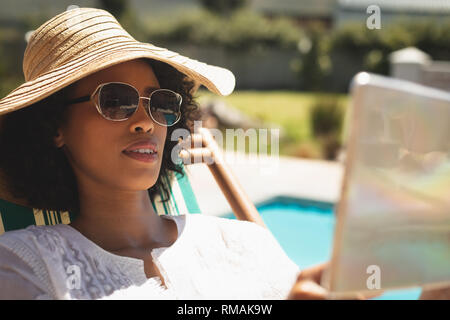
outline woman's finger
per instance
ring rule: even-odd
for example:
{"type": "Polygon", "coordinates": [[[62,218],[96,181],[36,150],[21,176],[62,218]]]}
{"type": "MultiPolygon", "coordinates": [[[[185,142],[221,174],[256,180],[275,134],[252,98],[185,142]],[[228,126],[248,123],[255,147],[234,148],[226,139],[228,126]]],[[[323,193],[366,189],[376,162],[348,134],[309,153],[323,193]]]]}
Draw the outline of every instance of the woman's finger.
{"type": "Polygon", "coordinates": [[[295,284],[291,290],[287,299],[290,300],[324,300],[328,298],[328,291],[324,288],[319,285],[315,282],[310,280],[302,280],[304,281],[299,281],[295,284]]]}
{"type": "Polygon", "coordinates": [[[184,140],[183,139],[183,143],[185,143],[184,147],[189,148],[198,148],[205,147],[205,144],[202,135],[197,133],[193,133],[189,136],[184,140]]]}
{"type": "Polygon", "coordinates": [[[180,151],[179,155],[181,159],[182,159],[184,164],[188,164],[203,163],[210,164],[214,162],[213,158],[212,153],[209,149],[205,148],[196,148],[194,149],[184,149],[180,151]]]}
{"type": "Polygon", "coordinates": [[[316,283],[320,283],[321,281],[322,275],[324,270],[328,267],[329,263],[330,262],[325,262],[302,270],[298,276],[298,280],[310,279],[316,282],[316,283]]]}

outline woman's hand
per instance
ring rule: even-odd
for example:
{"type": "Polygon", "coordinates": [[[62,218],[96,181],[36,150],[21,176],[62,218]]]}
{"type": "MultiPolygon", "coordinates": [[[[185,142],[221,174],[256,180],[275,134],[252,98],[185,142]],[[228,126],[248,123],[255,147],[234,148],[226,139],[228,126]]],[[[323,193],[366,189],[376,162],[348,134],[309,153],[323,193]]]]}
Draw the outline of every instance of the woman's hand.
{"type": "MultiPolygon", "coordinates": [[[[329,262],[321,264],[305,269],[303,269],[299,275],[295,284],[291,290],[288,296],[287,300],[324,300],[330,298],[329,291],[320,285],[321,278],[324,270],[328,267],[329,262]]],[[[348,299],[364,300],[370,298],[378,296],[383,293],[378,293],[370,295],[364,295],[360,293],[355,293],[354,297],[348,297],[348,299]]]]}
{"type": "Polygon", "coordinates": [[[288,300],[322,300],[327,299],[329,293],[324,287],[320,286],[320,280],[323,274],[323,270],[327,267],[328,263],[318,265],[305,269],[303,269],[300,273],[295,284],[291,290],[288,296],[288,300]]]}
{"type": "Polygon", "coordinates": [[[450,300],[450,287],[445,287],[447,288],[433,289],[427,289],[423,288],[419,299],[422,300],[450,300]]]}
{"type": "Polygon", "coordinates": [[[201,133],[193,133],[187,138],[179,142],[180,149],[179,156],[182,160],[185,165],[189,164],[202,163],[210,164],[214,163],[216,157],[218,152],[216,149],[218,148],[217,144],[207,129],[202,128],[198,130],[201,133]]]}

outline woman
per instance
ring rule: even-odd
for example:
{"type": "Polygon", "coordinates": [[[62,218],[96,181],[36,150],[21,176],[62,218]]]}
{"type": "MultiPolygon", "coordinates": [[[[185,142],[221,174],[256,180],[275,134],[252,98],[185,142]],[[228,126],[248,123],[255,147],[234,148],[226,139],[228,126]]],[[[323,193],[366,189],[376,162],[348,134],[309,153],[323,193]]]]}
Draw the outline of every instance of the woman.
{"type": "Polygon", "coordinates": [[[229,94],[234,88],[234,78],[229,71],[197,62],[164,49],[140,43],[127,34],[110,14],[102,10],[85,8],[64,12],[45,23],[33,33],[24,55],[24,72],[27,82],[0,101],[1,128],[0,141],[2,152],[0,167],[10,195],[32,207],[75,212],[77,217],[68,225],[42,226],[7,232],[0,237],[0,297],[6,299],[182,298],[186,299],[209,298],[286,298],[299,273],[298,267],[289,259],[269,232],[256,224],[203,215],[159,216],[154,212],[150,200],[159,186],[161,173],[166,170],[180,170],[169,158],[175,143],[168,138],[175,128],[187,128],[196,115],[196,104],[191,97],[198,83],[219,94],[229,94]]]}
{"type": "Polygon", "coordinates": [[[176,299],[325,299],[328,292],[318,284],[325,264],[301,271],[286,255],[269,231],[253,223],[203,215],[159,216],[154,212],[150,200],[160,186],[160,177],[163,170],[178,171],[177,165],[170,160],[170,152],[175,143],[167,139],[175,128],[187,128],[196,115],[196,106],[191,94],[198,83],[219,94],[229,94],[234,88],[234,77],[227,70],[203,64],[158,47],[140,43],[127,34],[110,14],[102,10],[83,8],[65,12],[48,21],[33,33],[24,56],[24,72],[27,82],[0,101],[0,146],[2,150],[0,164],[10,197],[34,207],[75,212],[77,217],[68,225],[42,226],[7,232],[0,237],[0,299],[101,299],[105,298],[176,299]]]}

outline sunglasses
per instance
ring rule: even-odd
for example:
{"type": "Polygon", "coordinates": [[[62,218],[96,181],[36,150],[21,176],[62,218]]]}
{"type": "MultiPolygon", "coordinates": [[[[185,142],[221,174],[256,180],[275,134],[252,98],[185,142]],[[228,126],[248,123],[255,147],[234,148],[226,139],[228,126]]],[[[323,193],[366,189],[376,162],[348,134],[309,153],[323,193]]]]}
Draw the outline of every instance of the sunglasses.
{"type": "Polygon", "coordinates": [[[140,99],[144,99],[148,101],[144,106],[153,121],[162,126],[171,126],[177,123],[181,119],[181,114],[180,110],[182,101],[182,96],[174,91],[167,89],[161,89],[149,90],[149,97],[140,97],[138,90],[131,85],[119,82],[101,83],[90,96],[84,96],[66,101],[67,105],[90,101],[95,104],[98,111],[105,119],[113,121],[124,121],[130,118],[138,109],[140,99]]]}

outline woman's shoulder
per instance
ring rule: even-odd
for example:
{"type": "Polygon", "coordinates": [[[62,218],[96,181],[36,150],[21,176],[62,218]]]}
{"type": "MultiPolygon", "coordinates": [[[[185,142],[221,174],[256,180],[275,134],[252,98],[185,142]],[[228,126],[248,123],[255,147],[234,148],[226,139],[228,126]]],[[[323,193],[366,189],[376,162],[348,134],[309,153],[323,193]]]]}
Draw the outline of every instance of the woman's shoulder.
{"type": "Polygon", "coordinates": [[[52,255],[59,253],[65,247],[64,228],[67,227],[63,225],[43,226],[37,226],[33,225],[23,229],[8,231],[0,235],[0,252],[4,252],[6,251],[16,255],[29,264],[35,264],[42,259],[43,254],[48,253],[52,255]]]}
{"type": "Polygon", "coordinates": [[[3,248],[12,249],[20,246],[27,245],[31,245],[36,237],[36,234],[32,230],[37,226],[31,226],[22,229],[12,230],[8,231],[0,235],[0,250],[3,248]]]}
{"type": "Polygon", "coordinates": [[[38,226],[32,225],[25,228],[8,231],[0,235],[0,246],[6,246],[11,245],[16,246],[25,244],[29,246],[37,242],[34,240],[43,240],[47,243],[51,239],[56,240],[54,239],[61,236],[60,228],[64,227],[60,225],[46,226],[38,226]]]}
{"type": "Polygon", "coordinates": [[[39,258],[37,251],[33,250],[27,242],[31,240],[29,231],[22,230],[8,231],[0,236],[0,286],[3,290],[0,290],[0,299],[51,299],[51,295],[48,294],[49,290],[46,279],[39,271],[45,266],[39,258]]]}
{"type": "Polygon", "coordinates": [[[60,259],[52,260],[53,257],[61,255],[62,236],[56,231],[62,227],[56,225],[54,226],[30,226],[26,228],[6,232],[0,236],[0,284],[6,285],[15,290],[25,297],[31,297],[31,295],[46,297],[54,296],[54,290],[51,284],[51,277],[50,272],[57,273],[62,273],[62,265],[60,259]],[[18,282],[12,287],[12,281],[18,282]]]}

